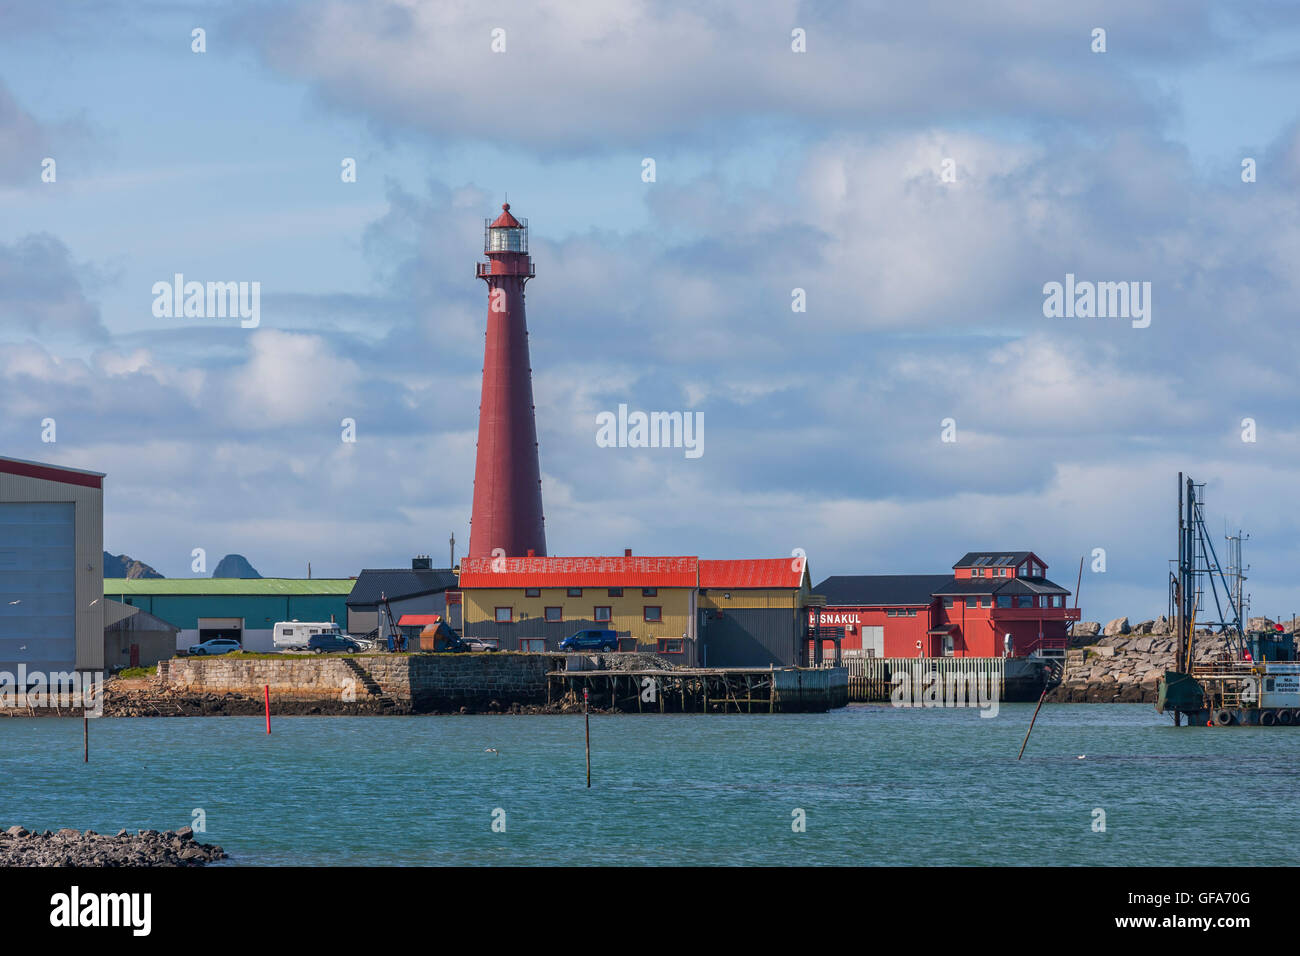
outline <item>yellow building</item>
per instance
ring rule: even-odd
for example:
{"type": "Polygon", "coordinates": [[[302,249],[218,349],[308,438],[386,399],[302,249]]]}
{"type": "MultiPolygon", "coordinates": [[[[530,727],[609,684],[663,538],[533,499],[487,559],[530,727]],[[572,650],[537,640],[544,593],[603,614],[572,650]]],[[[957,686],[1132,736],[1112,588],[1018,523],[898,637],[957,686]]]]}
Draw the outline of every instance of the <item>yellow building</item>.
{"type": "Polygon", "coordinates": [[[615,630],[621,651],[652,652],[684,665],[757,666],[798,662],[799,637],[806,632],[805,598],[809,580],[800,558],[756,561],[702,561],[695,557],[634,557],[627,552],[621,557],[582,557],[466,558],[460,569],[464,636],[494,641],[502,650],[555,651],[563,638],[585,629],[615,630]]]}

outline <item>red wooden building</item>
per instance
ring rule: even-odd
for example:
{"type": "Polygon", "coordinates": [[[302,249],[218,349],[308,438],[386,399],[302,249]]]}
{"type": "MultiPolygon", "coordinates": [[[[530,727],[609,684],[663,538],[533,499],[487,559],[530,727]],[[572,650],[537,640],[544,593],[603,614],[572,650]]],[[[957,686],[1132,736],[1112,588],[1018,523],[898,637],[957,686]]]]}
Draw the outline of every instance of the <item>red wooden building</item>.
{"type": "Polygon", "coordinates": [[[810,612],[810,646],[820,625],[825,658],[833,654],[831,635],[841,638],[844,652],[880,657],[963,657],[1026,656],[1040,650],[1060,652],[1065,647],[1068,622],[1079,620],[1079,609],[1067,607],[1069,591],[1046,578],[1046,564],[1032,551],[968,553],[954,565],[952,575],[853,575],[828,577],[814,589],[827,600],[819,615],[810,612]]]}

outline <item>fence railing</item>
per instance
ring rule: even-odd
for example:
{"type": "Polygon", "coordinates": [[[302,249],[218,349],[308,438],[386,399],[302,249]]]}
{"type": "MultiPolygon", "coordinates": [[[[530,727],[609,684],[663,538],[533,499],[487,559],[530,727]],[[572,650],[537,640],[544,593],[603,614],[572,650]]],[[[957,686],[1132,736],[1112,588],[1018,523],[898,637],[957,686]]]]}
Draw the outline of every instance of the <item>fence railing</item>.
{"type": "Polygon", "coordinates": [[[888,701],[904,674],[913,689],[935,681],[945,688],[951,682],[959,682],[971,687],[976,680],[988,687],[995,688],[999,699],[1005,695],[1005,659],[1000,657],[947,657],[891,658],[845,656],[839,665],[848,671],[848,699],[852,702],[888,701]]]}

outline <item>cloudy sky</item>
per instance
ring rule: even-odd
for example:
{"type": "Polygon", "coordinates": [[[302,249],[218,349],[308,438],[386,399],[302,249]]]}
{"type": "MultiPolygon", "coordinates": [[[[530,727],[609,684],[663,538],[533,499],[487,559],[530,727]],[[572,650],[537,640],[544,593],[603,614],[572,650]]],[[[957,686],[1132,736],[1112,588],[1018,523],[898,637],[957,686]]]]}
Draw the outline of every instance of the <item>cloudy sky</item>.
{"type": "Polygon", "coordinates": [[[508,192],[515,213],[530,218],[537,273],[527,298],[550,553],[694,554],[719,558],[807,553],[815,581],[835,572],[941,572],[968,549],[1035,549],[1070,589],[1085,554],[1084,619],[1160,613],[1174,536],[1177,471],[1206,482],[1212,532],[1245,526],[1256,613],[1296,611],[1298,288],[1300,284],[1300,6],[1281,2],[779,2],[344,2],[83,4],[0,2],[0,454],[106,471],[105,547],[188,576],[192,549],[244,553],[264,575],[347,576],[426,552],[445,562],[449,534],[467,544],[486,292],[472,277],[483,227],[508,192]],[[191,280],[260,282],[261,325],[244,329],[236,318],[156,318],[152,285],[179,273],[191,280]],[[704,413],[704,452],[597,447],[595,416],[618,408],[704,413]],[[1043,285],[1066,278],[1151,283],[1151,320],[1045,317],[1043,285]],[[356,420],[357,442],[341,441],[341,419],[356,420]],[[42,420],[56,420],[56,442],[42,442],[42,420]],[[1105,573],[1090,569],[1095,548],[1105,549],[1105,573]]]}

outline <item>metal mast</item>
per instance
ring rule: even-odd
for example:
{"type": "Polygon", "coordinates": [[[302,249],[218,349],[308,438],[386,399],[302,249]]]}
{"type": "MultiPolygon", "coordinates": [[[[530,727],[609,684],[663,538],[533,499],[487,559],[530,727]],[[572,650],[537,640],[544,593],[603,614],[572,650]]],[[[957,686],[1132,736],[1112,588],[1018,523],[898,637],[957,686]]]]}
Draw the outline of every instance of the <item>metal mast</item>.
{"type": "Polygon", "coordinates": [[[1179,644],[1176,654],[1176,668],[1186,672],[1194,659],[1194,630],[1199,616],[1202,625],[1223,634],[1234,657],[1240,660],[1244,655],[1244,634],[1241,593],[1240,539],[1236,541],[1235,588],[1221,566],[1205,521],[1203,493],[1204,486],[1179,473],[1179,546],[1178,569],[1171,581],[1171,601],[1176,607],[1179,644]]]}

